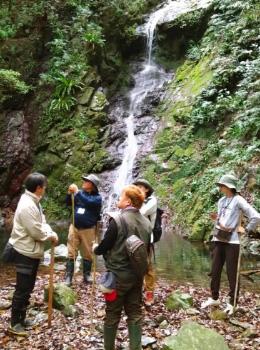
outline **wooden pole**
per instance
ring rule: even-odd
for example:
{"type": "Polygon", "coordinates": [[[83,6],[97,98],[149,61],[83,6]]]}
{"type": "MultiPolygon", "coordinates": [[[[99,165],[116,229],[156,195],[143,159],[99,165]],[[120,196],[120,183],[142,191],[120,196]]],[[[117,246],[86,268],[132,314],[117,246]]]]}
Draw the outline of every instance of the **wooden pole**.
{"type": "Polygon", "coordinates": [[[48,307],[48,328],[52,327],[51,326],[52,310],[53,292],[53,283],[54,265],[54,242],[52,242],[51,247],[51,255],[50,268],[50,272],[49,289],[48,307]]]}
{"type": "MultiPolygon", "coordinates": [[[[97,261],[97,257],[95,253],[93,255],[93,273],[92,286],[91,303],[91,314],[90,331],[90,336],[92,335],[93,329],[93,311],[94,303],[95,285],[96,269],[97,261]]],[[[98,221],[96,226],[95,233],[95,243],[98,243],[98,239],[100,226],[100,221],[98,221]]]]}
{"type": "MultiPolygon", "coordinates": [[[[235,288],[234,303],[233,307],[235,313],[235,310],[237,302],[237,297],[239,281],[240,273],[241,257],[242,247],[242,242],[241,235],[242,234],[238,233],[239,247],[239,251],[237,267],[236,283],[235,288]]],[[[239,222],[239,226],[241,226],[242,222],[242,218],[243,214],[241,210],[240,215],[239,222]]]]}
{"type": "Polygon", "coordinates": [[[239,251],[237,267],[236,283],[235,287],[234,304],[234,312],[237,305],[237,297],[238,289],[240,274],[241,257],[242,248],[241,246],[242,244],[240,235],[238,232],[238,238],[240,243],[239,244],[239,251]]]}
{"type": "Polygon", "coordinates": [[[73,278],[75,281],[75,277],[76,263],[75,246],[75,200],[74,193],[71,194],[72,202],[72,218],[73,234],[73,257],[74,263],[73,278]]]}

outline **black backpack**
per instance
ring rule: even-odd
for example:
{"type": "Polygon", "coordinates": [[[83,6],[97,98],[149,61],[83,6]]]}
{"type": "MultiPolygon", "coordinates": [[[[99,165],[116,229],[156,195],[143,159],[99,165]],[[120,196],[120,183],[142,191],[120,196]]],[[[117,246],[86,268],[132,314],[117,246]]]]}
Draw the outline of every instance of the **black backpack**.
{"type": "Polygon", "coordinates": [[[128,233],[128,229],[127,224],[123,216],[119,215],[120,220],[122,227],[123,233],[125,237],[125,244],[129,258],[130,258],[131,264],[134,272],[138,278],[143,279],[144,275],[148,273],[149,269],[148,264],[148,257],[147,248],[144,243],[141,239],[138,231],[136,227],[135,230],[135,234],[133,234],[129,236],[128,233]]]}
{"type": "Polygon", "coordinates": [[[161,237],[162,233],[162,226],[161,228],[162,221],[162,215],[164,212],[163,210],[157,207],[157,209],[155,223],[153,230],[153,243],[155,243],[159,241],[161,237]]]}

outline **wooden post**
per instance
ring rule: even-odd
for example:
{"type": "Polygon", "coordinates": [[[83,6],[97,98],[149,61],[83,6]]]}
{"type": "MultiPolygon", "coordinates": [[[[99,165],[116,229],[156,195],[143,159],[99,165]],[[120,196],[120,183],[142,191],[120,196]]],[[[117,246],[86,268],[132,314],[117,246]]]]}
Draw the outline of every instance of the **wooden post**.
{"type": "Polygon", "coordinates": [[[51,247],[51,255],[50,268],[50,272],[49,289],[48,307],[48,328],[52,327],[51,326],[52,310],[53,292],[53,283],[54,265],[54,242],[52,242],[51,247]]]}
{"type": "Polygon", "coordinates": [[[73,279],[75,280],[76,263],[75,246],[75,200],[74,193],[71,194],[72,204],[72,219],[73,235],[73,258],[74,262],[73,279]]]}
{"type": "MultiPolygon", "coordinates": [[[[90,336],[92,335],[93,329],[93,312],[94,302],[95,286],[96,264],[97,266],[97,257],[94,252],[93,257],[93,272],[92,287],[91,304],[91,314],[90,331],[90,336]]],[[[98,239],[100,224],[100,222],[97,222],[96,228],[95,231],[95,243],[98,243],[98,239]]]]}

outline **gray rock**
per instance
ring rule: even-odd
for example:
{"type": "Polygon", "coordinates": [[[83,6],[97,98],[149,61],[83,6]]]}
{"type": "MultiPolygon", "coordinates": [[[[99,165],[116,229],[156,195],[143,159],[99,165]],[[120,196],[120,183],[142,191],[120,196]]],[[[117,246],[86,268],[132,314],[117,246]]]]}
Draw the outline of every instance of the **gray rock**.
{"type": "Polygon", "coordinates": [[[155,315],[154,321],[157,325],[161,324],[165,319],[167,321],[166,315],[165,317],[163,314],[160,314],[156,316],[155,315]]]}
{"type": "Polygon", "coordinates": [[[98,324],[95,328],[99,333],[103,333],[104,331],[104,325],[102,324],[98,324]]]}
{"type": "Polygon", "coordinates": [[[222,336],[218,334],[215,330],[209,329],[198,324],[194,322],[191,322],[181,327],[181,328],[176,336],[172,336],[165,338],[162,350],[227,350],[229,349],[222,336]]]}
{"type": "Polygon", "coordinates": [[[251,328],[247,328],[239,337],[240,338],[248,338],[252,339],[253,338],[257,338],[259,334],[258,333],[255,329],[251,328]]]}
{"type": "Polygon", "coordinates": [[[38,322],[43,322],[47,320],[48,320],[48,314],[43,312],[40,312],[39,314],[38,312],[35,318],[35,321],[38,322]]]}
{"type": "Polygon", "coordinates": [[[15,290],[9,290],[8,295],[7,296],[8,300],[12,300],[13,296],[15,290]]]}
{"type": "Polygon", "coordinates": [[[191,296],[187,294],[182,293],[182,292],[177,290],[177,291],[171,293],[166,303],[166,308],[169,310],[183,309],[187,309],[193,306],[193,300],[191,296]]]}
{"type": "Polygon", "coordinates": [[[162,329],[166,329],[168,325],[168,323],[165,319],[164,321],[160,323],[159,328],[162,329]]]}
{"type": "Polygon", "coordinates": [[[233,318],[229,320],[229,322],[236,326],[243,328],[243,329],[252,328],[252,325],[248,323],[244,322],[241,322],[233,318]]]}
{"type": "Polygon", "coordinates": [[[144,336],[142,336],[142,345],[143,347],[147,347],[149,345],[156,343],[156,339],[152,337],[144,336]]]}
{"type": "Polygon", "coordinates": [[[67,305],[64,309],[63,307],[62,313],[67,317],[77,316],[80,315],[80,311],[79,308],[73,305],[67,305]]]}
{"type": "Polygon", "coordinates": [[[11,302],[3,300],[0,300],[0,310],[5,310],[10,308],[11,306],[11,302]]]}

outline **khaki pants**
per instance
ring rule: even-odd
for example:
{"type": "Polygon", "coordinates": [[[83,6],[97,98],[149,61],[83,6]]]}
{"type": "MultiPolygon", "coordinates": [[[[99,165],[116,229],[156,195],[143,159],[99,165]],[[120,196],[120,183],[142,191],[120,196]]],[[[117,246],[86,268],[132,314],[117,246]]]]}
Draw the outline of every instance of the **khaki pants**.
{"type": "Polygon", "coordinates": [[[104,320],[104,325],[107,327],[117,327],[120,321],[121,315],[123,308],[127,317],[127,321],[128,325],[134,325],[142,323],[142,286],[143,282],[138,280],[124,280],[116,277],[116,286],[117,296],[114,301],[106,301],[106,314],[104,320]]]}
{"type": "Polygon", "coordinates": [[[93,242],[95,238],[95,227],[90,228],[82,230],[78,230],[75,226],[73,231],[73,225],[70,225],[69,229],[69,233],[67,242],[68,254],[68,259],[74,259],[74,253],[76,258],[77,257],[80,246],[82,243],[82,251],[83,259],[85,260],[92,261],[93,254],[92,252],[92,248],[93,242]]]}
{"type": "Polygon", "coordinates": [[[152,262],[153,249],[153,245],[151,244],[150,243],[150,248],[148,257],[149,261],[149,269],[148,273],[144,276],[145,286],[146,291],[152,291],[152,293],[155,289],[155,273],[153,269],[152,262]]]}

